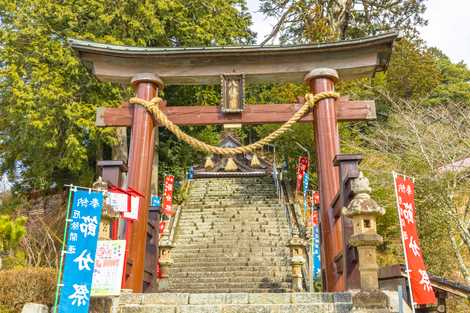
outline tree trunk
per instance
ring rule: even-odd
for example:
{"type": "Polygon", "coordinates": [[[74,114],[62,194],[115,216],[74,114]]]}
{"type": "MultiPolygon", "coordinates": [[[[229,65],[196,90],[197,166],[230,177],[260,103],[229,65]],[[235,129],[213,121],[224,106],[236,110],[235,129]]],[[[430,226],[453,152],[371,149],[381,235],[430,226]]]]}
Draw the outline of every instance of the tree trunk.
{"type": "Polygon", "coordinates": [[[461,254],[457,243],[454,235],[450,234],[450,238],[454,252],[458,261],[458,263],[459,269],[461,273],[466,281],[466,282],[470,282],[470,273],[461,254]]]}

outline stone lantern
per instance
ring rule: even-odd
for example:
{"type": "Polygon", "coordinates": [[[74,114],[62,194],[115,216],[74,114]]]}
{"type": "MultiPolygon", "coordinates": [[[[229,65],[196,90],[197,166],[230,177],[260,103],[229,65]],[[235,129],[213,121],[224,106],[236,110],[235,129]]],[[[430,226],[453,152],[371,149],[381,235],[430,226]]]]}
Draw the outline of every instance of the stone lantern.
{"type": "Polygon", "coordinates": [[[376,221],[377,216],[385,215],[385,210],[380,206],[370,196],[371,190],[368,179],[361,172],[358,178],[354,179],[351,184],[351,189],[354,196],[349,205],[341,210],[344,215],[351,218],[353,223],[353,234],[348,242],[353,246],[356,247],[358,251],[361,291],[353,297],[353,305],[357,312],[387,312],[388,304],[388,296],[379,290],[378,277],[378,268],[376,254],[376,247],[383,242],[383,238],[377,234],[376,221]]]}
{"type": "Polygon", "coordinates": [[[292,291],[303,291],[302,282],[302,267],[305,263],[304,248],[305,250],[305,242],[298,236],[295,232],[288,245],[291,251],[292,280],[292,291]]]}
{"type": "Polygon", "coordinates": [[[111,239],[111,225],[114,218],[117,218],[117,216],[110,206],[106,203],[107,195],[108,184],[103,180],[101,176],[100,176],[97,181],[92,184],[93,188],[104,192],[103,202],[102,213],[99,229],[99,234],[98,236],[99,240],[107,240],[111,239]]]}

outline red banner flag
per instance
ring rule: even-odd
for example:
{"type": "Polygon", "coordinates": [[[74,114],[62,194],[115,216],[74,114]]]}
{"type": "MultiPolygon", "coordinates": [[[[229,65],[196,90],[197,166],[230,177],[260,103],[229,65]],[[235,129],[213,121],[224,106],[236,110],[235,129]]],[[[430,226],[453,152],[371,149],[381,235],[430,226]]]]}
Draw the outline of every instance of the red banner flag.
{"type": "Polygon", "coordinates": [[[427,304],[436,304],[436,299],[424,262],[422,251],[420,247],[415,218],[414,184],[412,178],[394,173],[394,180],[398,210],[401,228],[401,232],[402,240],[405,252],[405,258],[411,291],[412,291],[412,301],[416,304],[422,305],[427,304]]]}
{"type": "Polygon", "coordinates": [[[165,177],[164,187],[163,200],[162,213],[168,216],[172,216],[176,213],[172,210],[172,198],[174,187],[174,176],[170,175],[165,177]]]}
{"type": "Polygon", "coordinates": [[[318,206],[320,203],[320,195],[318,191],[314,191],[312,194],[312,200],[315,206],[318,206]]]}
{"type": "Polygon", "coordinates": [[[302,156],[300,157],[299,158],[297,172],[297,179],[296,192],[300,192],[302,184],[304,174],[307,169],[308,169],[309,165],[309,160],[307,156],[302,156]]]}

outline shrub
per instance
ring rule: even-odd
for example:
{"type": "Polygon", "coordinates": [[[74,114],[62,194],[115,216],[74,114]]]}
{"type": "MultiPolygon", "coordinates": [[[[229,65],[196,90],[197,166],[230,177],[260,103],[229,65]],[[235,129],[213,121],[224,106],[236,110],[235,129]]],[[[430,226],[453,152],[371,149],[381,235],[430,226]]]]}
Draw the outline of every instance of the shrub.
{"type": "Polygon", "coordinates": [[[31,302],[45,304],[49,306],[53,305],[56,282],[56,270],[49,268],[30,268],[19,268],[8,270],[0,271],[0,312],[20,312],[25,303],[31,302]]]}

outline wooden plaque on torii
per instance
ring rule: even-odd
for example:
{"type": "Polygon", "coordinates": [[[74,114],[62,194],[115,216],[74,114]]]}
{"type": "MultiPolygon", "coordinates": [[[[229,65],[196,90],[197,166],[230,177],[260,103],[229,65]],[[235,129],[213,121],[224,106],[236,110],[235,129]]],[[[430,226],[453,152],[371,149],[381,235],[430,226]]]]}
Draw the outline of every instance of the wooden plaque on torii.
{"type": "MultiPolygon", "coordinates": [[[[164,85],[178,85],[219,84],[221,75],[228,73],[243,75],[247,85],[264,82],[304,82],[309,85],[311,92],[333,91],[336,81],[371,76],[386,69],[396,33],[387,34],[361,39],[322,44],[290,46],[262,46],[186,48],[141,48],[110,45],[72,39],[68,41],[83,62],[99,80],[133,84],[138,97],[148,100],[152,99],[164,85]]],[[[340,152],[337,121],[375,120],[375,101],[350,101],[346,96],[337,100],[327,99],[320,101],[311,113],[306,115],[300,122],[313,123],[321,202],[322,249],[322,268],[326,291],[342,291],[358,287],[353,278],[348,276],[352,271],[339,264],[337,259],[342,259],[342,264],[352,267],[356,265],[346,259],[348,233],[344,233],[344,217],[333,212],[332,203],[339,190],[338,168],[334,164],[334,158],[340,152]]],[[[128,166],[128,185],[145,195],[140,208],[138,221],[133,223],[129,257],[131,265],[125,287],[141,293],[143,286],[145,245],[152,162],[154,151],[154,122],[149,113],[142,107],[124,103],[118,108],[100,108],[97,113],[96,126],[119,126],[132,128],[128,166]]],[[[165,106],[160,107],[176,125],[247,124],[280,123],[286,122],[301,105],[303,100],[299,99],[298,103],[286,104],[268,104],[246,105],[243,112],[224,114],[219,107],[195,106],[165,106]]]]}

